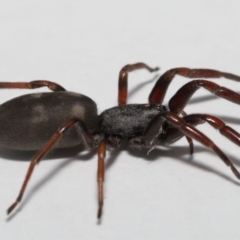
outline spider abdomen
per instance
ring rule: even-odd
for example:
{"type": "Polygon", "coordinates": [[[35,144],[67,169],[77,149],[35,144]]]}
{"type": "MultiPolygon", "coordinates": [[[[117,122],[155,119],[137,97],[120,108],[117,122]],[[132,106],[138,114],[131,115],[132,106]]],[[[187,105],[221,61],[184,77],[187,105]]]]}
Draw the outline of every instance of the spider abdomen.
{"type": "MultiPolygon", "coordinates": [[[[0,146],[2,147],[21,150],[36,150],[43,146],[58,129],[62,125],[67,121],[74,118],[82,120],[86,125],[90,132],[94,132],[98,124],[97,110],[95,102],[88,97],[81,94],[70,92],[51,92],[49,93],[38,93],[25,95],[15,98],[0,105],[0,146]]],[[[65,135],[56,147],[59,148],[71,147],[79,144],[81,140],[74,128],[65,135]]]]}
{"type": "Polygon", "coordinates": [[[166,107],[162,105],[156,104],[129,104],[127,105],[122,105],[108,109],[100,115],[100,131],[108,135],[117,135],[123,138],[127,138],[143,132],[149,123],[157,114],[161,112],[166,111],[166,107]]]}

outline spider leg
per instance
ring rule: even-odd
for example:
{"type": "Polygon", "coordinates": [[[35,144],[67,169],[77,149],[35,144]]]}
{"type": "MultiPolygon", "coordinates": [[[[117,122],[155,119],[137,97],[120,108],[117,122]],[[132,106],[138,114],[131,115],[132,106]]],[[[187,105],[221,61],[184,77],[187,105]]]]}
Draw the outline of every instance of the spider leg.
{"type": "Polygon", "coordinates": [[[240,81],[240,76],[235,75],[230,73],[222,72],[216,70],[208,69],[199,69],[179,68],[173,68],[175,69],[171,69],[166,72],[159,78],[151,92],[149,96],[149,103],[153,103],[160,104],[163,102],[165,95],[170,83],[176,75],[180,75],[184,77],[191,78],[218,78],[222,77],[233,80],[238,81],[240,81]]]}
{"type": "Polygon", "coordinates": [[[141,69],[145,69],[149,71],[149,72],[153,72],[159,70],[159,67],[153,68],[150,67],[144,63],[140,62],[137,62],[139,63],[125,65],[120,71],[119,73],[118,92],[118,105],[124,105],[127,103],[128,79],[128,73],[135,70],[141,69]]]}
{"type": "Polygon", "coordinates": [[[61,86],[56,83],[45,80],[34,80],[36,81],[26,82],[0,82],[0,88],[12,88],[29,89],[33,89],[42,87],[47,86],[50,90],[55,91],[65,91],[65,89],[61,86]]]}
{"type": "MultiPolygon", "coordinates": [[[[186,122],[176,114],[171,112],[162,112],[157,115],[149,124],[144,134],[144,139],[146,139],[145,144],[149,147],[154,147],[150,145],[156,143],[153,141],[149,141],[151,133],[155,127],[154,123],[158,122],[163,123],[164,121],[165,120],[174,127],[182,132],[182,134],[191,138],[199,142],[207,147],[212,149],[219,157],[219,158],[223,160],[226,165],[230,167],[235,176],[239,179],[240,179],[240,174],[228,157],[227,157],[217,145],[205,135],[190,124],[186,122]]],[[[225,126],[224,125],[222,129],[226,129],[227,134],[223,136],[229,137],[231,141],[232,136],[236,133],[232,128],[229,132],[229,127],[225,126]]],[[[212,120],[220,120],[216,118],[216,119],[212,116],[209,118],[205,117],[210,121],[215,122],[212,120]]],[[[200,122],[199,118],[194,118],[193,117],[192,122],[196,122],[194,123],[200,122]]],[[[221,121],[219,125],[218,121],[214,121],[216,122],[212,125],[218,126],[221,125],[221,121]]],[[[160,130],[156,128],[157,132],[160,130]]],[[[191,116],[189,115],[184,118],[191,116]]],[[[239,135],[235,137],[239,137],[239,135]]]]}
{"type": "Polygon", "coordinates": [[[201,87],[202,87],[219,97],[223,98],[227,100],[240,105],[240,94],[237,93],[227,88],[219,86],[219,85],[210,81],[204,80],[194,80],[190,82],[181,87],[174,96],[170,99],[169,104],[169,106],[170,110],[176,113],[184,109],[184,108],[194,93],[201,87]]]}
{"type": "MultiPolygon", "coordinates": [[[[224,136],[237,145],[240,146],[240,134],[230,127],[226,125],[223,121],[216,117],[211,115],[205,114],[193,114],[182,117],[185,122],[195,126],[199,124],[208,123],[213,127],[218,130],[224,136]]],[[[164,140],[166,144],[170,144],[178,140],[185,135],[177,128],[169,128],[164,137],[164,140]]]]}
{"type": "Polygon", "coordinates": [[[98,212],[98,216],[97,214],[98,219],[100,219],[102,214],[103,200],[103,190],[104,174],[105,168],[104,163],[106,152],[106,144],[105,140],[102,140],[98,148],[98,168],[97,173],[98,191],[98,206],[99,204],[98,212]]]}
{"type": "Polygon", "coordinates": [[[73,126],[77,126],[77,131],[80,135],[86,146],[87,144],[89,148],[90,147],[93,147],[94,141],[93,143],[93,139],[91,135],[86,129],[85,125],[79,120],[75,119],[71,119],[61,126],[56,133],[52,135],[52,136],[49,140],[37,153],[32,159],[25,178],[18,196],[15,202],[8,208],[7,213],[8,214],[10,214],[15,207],[16,207],[18,203],[20,203],[30,178],[37,163],[39,163],[42,158],[51,150],[58,141],[62,138],[63,134],[73,127],[73,126]]]}
{"type": "MultiPolygon", "coordinates": [[[[190,152],[191,156],[192,155],[194,151],[194,147],[193,142],[191,138],[187,136],[185,136],[189,144],[190,152]]],[[[186,111],[185,113],[182,109],[180,112],[182,115],[183,116],[187,116],[186,111]]]]}

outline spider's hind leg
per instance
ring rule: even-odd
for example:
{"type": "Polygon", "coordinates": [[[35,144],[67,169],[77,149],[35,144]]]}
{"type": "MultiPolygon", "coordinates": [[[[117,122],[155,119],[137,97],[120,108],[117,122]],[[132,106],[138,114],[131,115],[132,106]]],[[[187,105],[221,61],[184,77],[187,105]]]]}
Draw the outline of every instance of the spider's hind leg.
{"type": "Polygon", "coordinates": [[[14,89],[33,89],[47,86],[50,90],[55,91],[65,91],[65,89],[60,85],[54,82],[53,82],[46,80],[33,80],[35,81],[27,82],[0,82],[0,88],[7,89],[5,88],[14,89]]]}
{"type": "Polygon", "coordinates": [[[21,188],[18,196],[15,202],[8,208],[7,213],[8,214],[10,214],[13,210],[20,202],[23,196],[28,183],[35,167],[41,160],[57,143],[62,137],[65,133],[75,126],[78,130],[79,136],[83,142],[85,146],[89,148],[93,148],[94,146],[94,140],[92,136],[88,131],[88,130],[85,125],[81,120],[74,119],[70,119],[70,120],[64,123],[52,136],[48,141],[36,154],[32,159],[29,166],[27,173],[21,188]]]}

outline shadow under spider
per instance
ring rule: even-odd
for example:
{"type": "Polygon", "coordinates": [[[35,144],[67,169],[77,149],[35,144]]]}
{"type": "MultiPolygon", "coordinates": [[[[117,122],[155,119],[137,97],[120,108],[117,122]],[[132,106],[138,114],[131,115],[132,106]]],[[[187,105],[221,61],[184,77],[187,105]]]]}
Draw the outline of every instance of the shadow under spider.
{"type": "MultiPolygon", "coordinates": [[[[118,157],[121,151],[127,151],[129,154],[137,159],[140,158],[147,161],[153,161],[160,160],[166,157],[174,159],[179,160],[183,163],[217,175],[239,186],[240,183],[222,172],[218,171],[213,168],[201,163],[197,162],[192,159],[195,157],[189,154],[189,147],[173,146],[175,147],[171,147],[161,148],[162,149],[157,148],[148,155],[146,151],[136,151],[129,149],[121,148],[112,152],[108,152],[106,160],[106,164],[105,167],[106,171],[112,166],[118,157]],[[186,159],[186,155],[190,155],[187,161],[186,159]]],[[[37,191],[41,188],[59,172],[59,171],[73,162],[77,160],[86,161],[92,159],[97,158],[97,150],[95,149],[90,152],[84,153],[73,157],[58,164],[55,168],[45,175],[41,181],[40,181],[33,187],[28,191],[17,209],[11,215],[7,217],[6,221],[11,221],[24,207],[29,201],[36,191],[37,191]]],[[[204,147],[199,146],[195,146],[194,150],[194,154],[201,152],[209,152],[209,154],[214,154],[209,150],[204,147]]],[[[233,157],[230,158],[236,165],[240,166],[240,161],[233,157]]],[[[221,158],[218,160],[222,162],[221,158]]]]}
{"type": "MultiPolygon", "coordinates": [[[[132,156],[139,158],[144,158],[145,160],[152,161],[160,160],[166,157],[171,159],[180,160],[180,162],[189,165],[193,167],[196,167],[202,170],[213,173],[235,184],[240,186],[240,182],[234,179],[234,174],[232,177],[225,174],[205,164],[198,162],[202,160],[197,161],[194,159],[196,159],[195,155],[200,152],[207,152],[212,155],[215,156],[217,155],[209,149],[204,148],[206,147],[196,146],[194,147],[194,151],[193,155],[190,155],[188,146],[184,147],[180,147],[176,146],[172,147],[168,147],[159,149],[154,149],[154,151],[150,152],[150,154],[143,157],[143,153],[142,155],[140,151],[137,152],[132,150],[128,151],[132,156]],[[188,156],[188,159],[186,159],[186,156],[188,156]]],[[[236,158],[233,156],[229,156],[229,154],[226,154],[233,163],[235,165],[239,167],[240,165],[240,160],[236,158]]],[[[226,166],[226,170],[229,170],[231,174],[232,173],[230,168],[219,158],[217,160],[226,166]]]]}
{"type": "MultiPolygon", "coordinates": [[[[6,160],[19,161],[30,161],[39,150],[31,151],[27,151],[11,149],[1,148],[0,146],[0,157],[6,160]]],[[[64,158],[70,158],[73,156],[75,156],[81,152],[85,151],[84,150],[84,147],[80,145],[74,147],[59,149],[51,149],[50,152],[40,161],[57,159],[64,158]]]]}
{"type": "Polygon", "coordinates": [[[71,157],[73,158],[66,160],[63,161],[59,164],[42,178],[42,180],[40,181],[26,193],[23,199],[20,203],[18,207],[12,214],[7,217],[6,221],[9,221],[17,215],[24,207],[34,194],[36,192],[40,189],[50,180],[54,178],[57,174],[60,171],[64,168],[77,160],[86,161],[92,159],[93,159],[94,156],[96,156],[96,149],[94,150],[85,154],[81,154],[80,156],[71,157]]]}
{"type": "MultiPolygon", "coordinates": [[[[190,100],[188,104],[194,104],[203,102],[211,100],[216,100],[221,99],[221,98],[213,94],[209,93],[207,95],[198,97],[195,97],[190,100]]],[[[237,92],[236,93],[240,94],[240,92],[235,91],[237,92]]]]}
{"type": "Polygon", "coordinates": [[[149,80],[142,82],[138,84],[132,89],[129,90],[128,95],[129,98],[141,89],[147,85],[155,81],[159,78],[159,76],[161,75],[157,74],[154,76],[149,80]]]}

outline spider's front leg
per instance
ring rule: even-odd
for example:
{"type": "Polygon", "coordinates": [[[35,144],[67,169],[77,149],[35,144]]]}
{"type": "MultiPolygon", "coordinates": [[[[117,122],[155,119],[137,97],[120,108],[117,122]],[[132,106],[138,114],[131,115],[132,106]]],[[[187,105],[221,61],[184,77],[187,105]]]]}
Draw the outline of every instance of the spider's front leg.
{"type": "Polygon", "coordinates": [[[202,87],[217,96],[225,99],[229,101],[237,104],[240,105],[240,94],[237,93],[227,88],[218,85],[210,81],[199,79],[201,80],[195,80],[188,83],[181,87],[174,96],[170,99],[169,103],[169,107],[172,112],[178,113],[182,111],[192,96],[196,91],[202,87]]]}
{"type": "MultiPolygon", "coordinates": [[[[149,124],[145,132],[143,137],[146,145],[150,148],[154,147],[154,144],[156,144],[155,137],[156,139],[156,133],[162,132],[159,128],[160,125],[160,129],[165,120],[174,127],[172,133],[168,132],[170,128],[165,131],[167,131],[164,135],[165,140],[169,144],[178,140],[179,138],[173,140],[173,138],[177,136],[177,130],[181,132],[182,134],[191,138],[199,142],[207,147],[212,149],[224,162],[228,166],[229,166],[236,177],[240,180],[240,174],[228,157],[226,156],[218,146],[205,135],[190,124],[185,121],[176,114],[171,112],[162,112],[157,115],[149,124]],[[155,135],[153,136],[153,131],[155,129],[155,135]]],[[[200,121],[208,120],[209,122],[213,121],[212,125],[216,128],[220,128],[222,129],[221,133],[232,141],[240,145],[240,135],[235,131],[223,123],[218,121],[219,119],[215,118],[215,120],[213,116],[207,115],[203,116],[199,115],[190,117],[189,122],[197,124],[204,123],[200,121]]],[[[184,117],[186,118],[191,115],[184,117]]]]}
{"type": "Polygon", "coordinates": [[[127,102],[128,81],[128,73],[135,70],[141,69],[145,69],[149,71],[150,72],[158,71],[159,69],[158,67],[154,68],[149,67],[147,64],[140,62],[133,64],[128,64],[123,67],[120,71],[119,73],[118,92],[118,104],[121,105],[125,105],[127,102]]]}
{"type": "Polygon", "coordinates": [[[176,69],[171,69],[166,72],[159,78],[151,92],[149,96],[149,103],[153,103],[160,104],[163,102],[166,92],[169,86],[169,85],[175,76],[178,75],[189,78],[218,78],[222,77],[233,80],[238,81],[240,81],[240,76],[235,75],[230,73],[222,72],[216,70],[208,69],[199,69],[179,68],[174,68],[176,69]]]}

